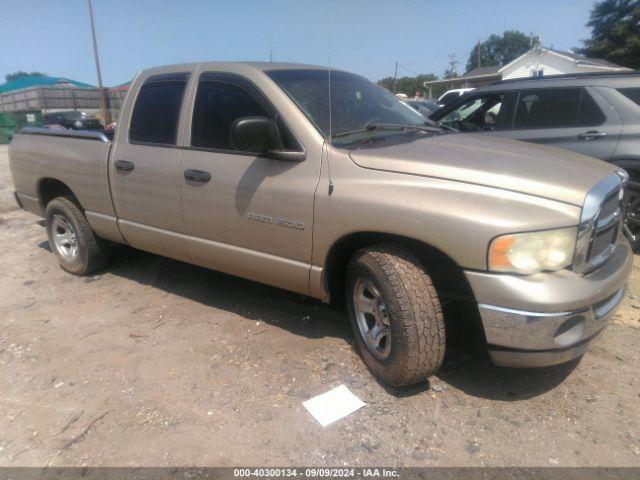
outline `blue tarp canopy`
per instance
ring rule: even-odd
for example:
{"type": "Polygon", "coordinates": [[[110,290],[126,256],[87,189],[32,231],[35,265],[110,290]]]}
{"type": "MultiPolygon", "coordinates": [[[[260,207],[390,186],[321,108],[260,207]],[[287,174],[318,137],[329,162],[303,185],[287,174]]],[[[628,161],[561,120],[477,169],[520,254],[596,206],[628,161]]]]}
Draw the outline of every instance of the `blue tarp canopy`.
{"type": "Polygon", "coordinates": [[[40,86],[70,85],[83,88],[95,88],[95,86],[85,83],[62,77],[53,77],[45,76],[41,77],[31,76],[24,76],[0,85],[0,93],[4,93],[17,90],[40,86]]]}

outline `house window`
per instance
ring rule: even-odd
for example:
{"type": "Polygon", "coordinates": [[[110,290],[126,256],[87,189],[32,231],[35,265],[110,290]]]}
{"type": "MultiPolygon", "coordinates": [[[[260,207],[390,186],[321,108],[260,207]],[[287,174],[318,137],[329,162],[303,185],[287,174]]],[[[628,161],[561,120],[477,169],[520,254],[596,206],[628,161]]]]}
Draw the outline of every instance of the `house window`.
{"type": "Polygon", "coordinates": [[[530,70],[530,76],[533,77],[540,77],[544,76],[544,68],[539,68],[535,69],[535,68],[530,70]]]}

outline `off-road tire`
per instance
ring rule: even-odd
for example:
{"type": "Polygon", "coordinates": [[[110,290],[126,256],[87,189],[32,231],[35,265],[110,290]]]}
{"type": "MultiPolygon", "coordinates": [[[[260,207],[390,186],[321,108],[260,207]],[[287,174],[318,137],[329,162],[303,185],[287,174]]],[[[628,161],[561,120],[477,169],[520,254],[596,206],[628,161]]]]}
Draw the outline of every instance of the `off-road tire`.
{"type": "Polygon", "coordinates": [[[57,197],[48,203],[45,210],[45,222],[50,248],[56,255],[62,269],[76,275],[88,275],[105,266],[108,257],[108,248],[104,240],[96,236],[79,206],[74,201],[71,197],[57,197]],[[70,260],[62,256],[58,251],[53,238],[53,215],[61,215],[70,223],[75,233],[77,245],[77,253],[74,259],[70,260]]]}
{"type": "Polygon", "coordinates": [[[346,281],[346,299],[357,348],[365,363],[375,376],[390,386],[404,386],[424,381],[436,373],[442,364],[445,352],[445,326],[439,299],[431,279],[416,256],[404,247],[389,245],[378,245],[360,250],[353,256],[347,268],[346,281]],[[364,340],[357,324],[353,297],[355,285],[359,278],[367,279],[373,282],[379,291],[386,306],[391,334],[391,349],[388,357],[382,360],[373,356],[364,340]]]}

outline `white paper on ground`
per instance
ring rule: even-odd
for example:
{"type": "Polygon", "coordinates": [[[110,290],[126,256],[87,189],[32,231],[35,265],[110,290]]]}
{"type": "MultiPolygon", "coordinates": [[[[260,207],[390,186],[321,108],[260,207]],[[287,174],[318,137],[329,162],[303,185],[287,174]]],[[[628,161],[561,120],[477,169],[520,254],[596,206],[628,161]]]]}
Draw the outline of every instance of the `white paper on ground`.
{"type": "Polygon", "coordinates": [[[308,412],[324,427],[356,411],[366,405],[344,385],[341,385],[325,393],[312,398],[304,402],[303,405],[308,412]]]}

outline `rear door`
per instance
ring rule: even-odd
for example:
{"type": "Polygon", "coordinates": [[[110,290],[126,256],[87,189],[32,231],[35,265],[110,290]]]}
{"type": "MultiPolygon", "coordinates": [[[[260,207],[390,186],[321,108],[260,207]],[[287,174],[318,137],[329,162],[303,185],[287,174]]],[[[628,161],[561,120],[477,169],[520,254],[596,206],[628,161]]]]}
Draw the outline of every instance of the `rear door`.
{"type": "Polygon", "coordinates": [[[504,131],[503,135],[510,138],[542,144],[573,151],[604,160],[610,159],[614,153],[622,125],[619,115],[609,106],[599,93],[592,89],[579,87],[553,88],[530,90],[523,90],[518,93],[512,127],[504,131]]]}
{"type": "Polygon", "coordinates": [[[180,114],[190,72],[157,74],[140,81],[142,85],[139,90],[130,92],[123,111],[131,113],[129,118],[121,118],[121,125],[129,128],[118,128],[116,146],[110,160],[110,176],[112,195],[121,233],[131,246],[183,260],[189,260],[183,237],[184,231],[180,194],[180,151],[177,147],[180,114]]]}
{"type": "Polygon", "coordinates": [[[303,147],[285,123],[283,117],[254,84],[244,77],[232,73],[205,72],[199,77],[194,99],[190,138],[183,150],[180,176],[185,227],[188,235],[189,251],[194,262],[204,266],[307,294],[310,268],[314,196],[320,173],[320,156],[310,155],[303,161],[287,161],[236,149],[230,143],[230,128],[238,118],[259,116],[272,118],[278,124],[285,150],[305,151],[303,147]]]}

